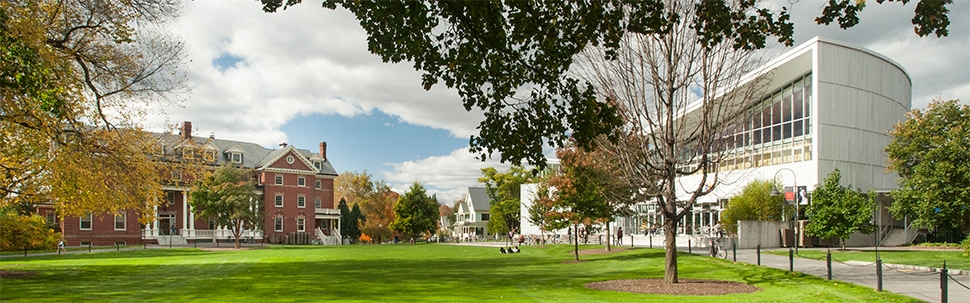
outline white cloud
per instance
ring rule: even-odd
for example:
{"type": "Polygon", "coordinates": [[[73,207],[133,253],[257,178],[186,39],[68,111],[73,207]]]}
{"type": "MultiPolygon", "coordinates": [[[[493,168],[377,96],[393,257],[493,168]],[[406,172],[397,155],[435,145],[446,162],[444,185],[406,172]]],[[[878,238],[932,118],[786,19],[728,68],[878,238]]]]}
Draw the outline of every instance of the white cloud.
{"type": "MultiPolygon", "coordinates": [[[[189,61],[187,68],[192,93],[180,108],[167,110],[171,121],[193,121],[194,125],[211,128],[218,136],[270,145],[288,140],[279,128],[298,115],[335,114],[351,117],[377,110],[398,116],[401,120],[412,124],[447,130],[455,137],[466,138],[475,132],[475,128],[482,115],[465,111],[455,90],[437,86],[427,92],[420,87],[420,75],[408,64],[388,64],[366,50],[366,35],[352,15],[344,10],[328,10],[315,5],[298,5],[281,12],[271,14],[262,12],[259,2],[241,2],[228,0],[186,1],[186,12],[180,20],[178,32],[184,39],[189,61]],[[212,61],[227,54],[242,60],[231,67],[220,70],[212,61]]],[[[160,115],[151,117],[144,124],[159,129],[166,118],[160,115]]]]}
{"type": "Polygon", "coordinates": [[[430,157],[416,161],[409,161],[398,163],[388,163],[393,167],[393,171],[382,173],[385,180],[394,187],[395,191],[402,193],[415,181],[420,181],[430,192],[437,192],[439,201],[443,203],[449,203],[460,197],[466,187],[478,185],[477,179],[481,176],[481,168],[493,167],[502,172],[509,168],[509,164],[502,164],[493,159],[482,161],[474,158],[473,154],[469,153],[468,148],[462,148],[453,151],[447,155],[430,157]]]}

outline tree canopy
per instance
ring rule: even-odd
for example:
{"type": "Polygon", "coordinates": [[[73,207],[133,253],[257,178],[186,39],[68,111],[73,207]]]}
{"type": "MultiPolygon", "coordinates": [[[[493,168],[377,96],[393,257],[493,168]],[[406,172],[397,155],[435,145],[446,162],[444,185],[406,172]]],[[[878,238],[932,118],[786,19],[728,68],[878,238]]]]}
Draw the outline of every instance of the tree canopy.
{"type": "Polygon", "coordinates": [[[427,195],[426,191],[422,185],[415,181],[404,195],[400,197],[394,205],[394,212],[396,217],[391,224],[391,228],[404,234],[414,236],[422,233],[426,233],[431,236],[437,228],[439,215],[439,205],[435,197],[427,195]]]}
{"type": "Polygon", "coordinates": [[[240,248],[240,237],[244,229],[254,229],[262,227],[264,213],[262,195],[256,188],[255,170],[234,167],[228,163],[218,168],[212,175],[196,181],[195,187],[190,193],[189,203],[196,214],[203,218],[214,221],[217,225],[229,227],[232,231],[236,240],[235,247],[240,248]]]}
{"type": "Polygon", "coordinates": [[[894,202],[889,209],[894,216],[901,217],[907,214],[914,225],[934,230],[950,227],[958,229],[965,235],[970,234],[970,160],[970,106],[959,104],[959,100],[933,100],[925,110],[914,109],[907,114],[907,119],[897,124],[891,132],[894,140],[885,148],[888,155],[889,169],[899,174],[899,188],[891,192],[894,202]]]}
{"type": "Polygon", "coordinates": [[[141,221],[146,222],[153,213],[151,209],[162,202],[159,168],[151,157],[155,142],[138,125],[146,109],[172,104],[182,90],[184,78],[180,71],[182,46],[162,28],[178,15],[178,2],[171,0],[108,1],[103,0],[83,1],[26,0],[0,2],[0,145],[4,146],[0,151],[0,205],[29,199],[32,203],[52,202],[60,216],[107,213],[127,209],[137,209],[144,215],[141,221]]]}
{"type": "Polygon", "coordinates": [[[870,222],[874,213],[876,193],[872,192],[868,193],[868,198],[864,197],[862,193],[852,189],[851,185],[847,186],[841,185],[841,173],[837,168],[824,179],[822,184],[816,186],[812,194],[812,204],[808,210],[809,224],[804,228],[807,234],[822,238],[839,237],[842,249],[846,249],[844,242],[853,233],[857,231],[868,234],[874,230],[870,222]]]}
{"type": "Polygon", "coordinates": [[[531,182],[531,172],[520,166],[511,166],[507,172],[503,173],[498,172],[495,168],[490,167],[481,169],[483,176],[478,179],[478,181],[484,183],[490,199],[490,205],[489,212],[490,218],[487,224],[488,232],[492,234],[503,234],[520,226],[521,196],[520,185],[526,183],[531,182]]]}
{"type": "MultiPolygon", "coordinates": [[[[660,0],[634,1],[576,1],[554,2],[504,1],[358,1],[324,0],[323,7],[331,9],[341,7],[353,13],[368,36],[368,50],[388,62],[411,61],[416,71],[423,72],[421,84],[426,90],[439,83],[457,89],[465,109],[477,108],[485,112],[485,118],[478,126],[480,133],[470,138],[471,151],[483,159],[498,151],[503,162],[518,163],[525,161],[543,167],[546,161],[542,151],[544,143],[561,148],[570,136],[582,147],[589,147],[598,135],[616,136],[615,130],[621,123],[614,106],[597,96],[590,85],[568,75],[576,56],[588,46],[603,46],[614,51],[623,36],[629,34],[663,34],[679,23],[688,22],[705,43],[718,44],[722,42],[745,48],[763,48],[771,37],[787,45],[792,44],[793,26],[786,6],[775,12],[759,6],[752,0],[722,1],[679,1],[684,5],[697,6],[691,17],[668,9],[669,1],[660,0]]],[[[947,35],[949,0],[924,0],[919,2],[913,22],[920,36],[930,34],[947,35]]],[[[817,22],[825,25],[835,20],[844,28],[854,26],[858,21],[857,13],[865,7],[866,1],[832,0],[824,6],[817,22]]],[[[265,12],[274,12],[302,2],[302,0],[260,0],[265,12]]]]}
{"type": "Polygon", "coordinates": [[[770,193],[772,189],[778,187],[778,182],[767,180],[755,180],[745,185],[739,195],[730,198],[727,208],[721,213],[721,223],[725,230],[733,234],[737,234],[737,222],[743,220],[770,221],[780,221],[786,204],[783,197],[772,197],[770,193]]]}

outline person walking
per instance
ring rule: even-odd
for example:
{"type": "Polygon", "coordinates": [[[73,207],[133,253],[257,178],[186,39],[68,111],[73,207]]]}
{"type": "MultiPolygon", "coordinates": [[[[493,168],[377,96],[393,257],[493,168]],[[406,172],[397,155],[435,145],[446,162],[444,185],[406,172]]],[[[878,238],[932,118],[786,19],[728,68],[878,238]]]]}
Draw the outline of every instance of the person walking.
{"type": "Polygon", "coordinates": [[[63,239],[61,239],[58,244],[57,246],[57,250],[58,254],[60,254],[62,250],[66,253],[66,245],[63,239]]]}
{"type": "Polygon", "coordinates": [[[622,245],[622,241],[623,235],[622,227],[618,227],[617,230],[616,236],[617,238],[616,243],[617,241],[617,245],[622,245]]]}

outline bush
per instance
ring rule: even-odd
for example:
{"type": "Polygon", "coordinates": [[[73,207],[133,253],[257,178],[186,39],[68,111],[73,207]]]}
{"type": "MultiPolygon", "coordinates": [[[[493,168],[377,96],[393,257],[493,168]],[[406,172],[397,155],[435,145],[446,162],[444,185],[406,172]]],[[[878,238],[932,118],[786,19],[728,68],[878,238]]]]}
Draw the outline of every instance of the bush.
{"type": "Polygon", "coordinates": [[[21,215],[14,213],[0,214],[0,250],[46,249],[54,249],[61,236],[52,229],[48,228],[45,219],[38,215],[21,215]]]}

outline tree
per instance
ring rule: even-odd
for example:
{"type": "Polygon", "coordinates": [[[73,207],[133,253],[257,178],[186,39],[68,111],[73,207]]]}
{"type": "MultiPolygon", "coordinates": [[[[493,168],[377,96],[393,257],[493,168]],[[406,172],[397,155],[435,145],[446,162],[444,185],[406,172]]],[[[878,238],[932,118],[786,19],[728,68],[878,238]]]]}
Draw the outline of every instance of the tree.
{"type": "Polygon", "coordinates": [[[345,198],[341,198],[338,204],[338,208],[341,214],[339,231],[342,236],[347,236],[349,231],[349,227],[351,224],[356,225],[357,222],[352,218],[351,210],[348,206],[345,198]]]}
{"type": "Polygon", "coordinates": [[[897,124],[891,132],[893,140],[887,147],[889,170],[899,173],[899,188],[891,192],[894,202],[889,209],[894,216],[901,217],[908,215],[913,224],[933,230],[957,229],[965,235],[970,234],[970,162],[966,161],[970,158],[970,106],[960,105],[958,100],[943,101],[938,99],[930,103],[926,110],[914,109],[907,114],[907,119],[897,124]]]}
{"type": "Polygon", "coordinates": [[[722,213],[720,222],[725,230],[733,234],[737,234],[737,222],[743,220],[768,221],[780,221],[786,204],[783,197],[779,196],[773,198],[770,194],[773,188],[778,188],[778,183],[774,181],[764,180],[755,180],[745,185],[739,195],[730,198],[727,208],[722,213]]]}
{"type": "Polygon", "coordinates": [[[868,199],[860,192],[852,190],[850,186],[841,186],[841,172],[836,168],[823,180],[823,184],[816,187],[812,195],[812,205],[808,210],[809,224],[804,228],[807,234],[823,238],[838,237],[843,251],[845,247],[845,240],[853,233],[857,231],[867,234],[872,232],[874,228],[870,222],[874,213],[876,193],[871,190],[868,195],[868,199]]]}
{"type": "Polygon", "coordinates": [[[234,235],[236,248],[240,248],[240,238],[244,229],[254,229],[260,226],[263,220],[263,205],[262,196],[256,187],[256,176],[254,170],[234,167],[227,163],[220,167],[210,176],[196,181],[195,188],[190,193],[189,203],[197,214],[201,217],[215,222],[219,225],[229,227],[234,235]]]}
{"type": "Polygon", "coordinates": [[[165,105],[182,91],[184,78],[176,69],[180,66],[182,45],[169,36],[164,25],[178,14],[178,3],[170,0],[110,1],[76,1],[26,0],[0,3],[0,139],[0,186],[1,204],[6,205],[26,200],[53,204],[61,216],[108,213],[126,209],[138,209],[143,215],[141,222],[148,222],[154,207],[162,202],[159,168],[150,154],[155,150],[152,138],[137,125],[146,109],[165,105]]]}
{"type": "Polygon", "coordinates": [[[555,199],[553,201],[553,188],[549,186],[547,179],[540,184],[533,200],[533,204],[528,208],[529,222],[539,227],[541,235],[542,246],[545,242],[545,232],[551,229],[554,230],[569,227],[569,221],[564,218],[559,214],[563,213],[557,208],[555,199]]]}
{"type": "Polygon", "coordinates": [[[437,229],[439,214],[437,198],[428,195],[423,186],[416,181],[405,194],[397,200],[393,207],[396,219],[391,223],[391,228],[403,234],[413,236],[424,232],[430,235],[437,229]]]}
{"type": "Polygon", "coordinates": [[[36,214],[18,214],[15,212],[5,212],[0,212],[0,250],[6,251],[15,250],[46,249],[53,249],[61,237],[61,235],[48,227],[45,218],[36,214]]]}
{"type": "Polygon", "coordinates": [[[398,200],[398,194],[392,191],[387,184],[382,181],[375,184],[375,191],[367,197],[367,199],[359,202],[355,206],[359,205],[362,215],[366,216],[366,220],[361,221],[360,228],[361,233],[368,236],[373,239],[387,239],[393,235],[390,225],[395,220],[395,214],[393,208],[394,203],[398,200]]]}
{"type": "Polygon", "coordinates": [[[521,208],[520,189],[520,185],[531,181],[530,173],[520,166],[511,166],[507,172],[503,173],[499,173],[496,169],[491,167],[481,169],[483,176],[478,179],[478,181],[484,183],[490,199],[490,207],[489,212],[490,218],[487,224],[488,232],[494,234],[503,234],[520,226],[520,212],[521,208]]]}
{"type": "MultiPolygon", "coordinates": [[[[776,20],[767,11],[755,9],[753,1],[671,1],[658,8],[655,31],[633,32],[621,36],[616,47],[587,48],[578,58],[576,74],[593,85],[601,98],[615,102],[625,124],[615,144],[606,140],[603,144],[618,161],[617,173],[641,190],[639,194],[653,199],[657,203],[664,222],[666,256],[664,282],[678,283],[676,237],[677,222],[692,211],[698,198],[710,194],[722,180],[718,173],[719,164],[733,147],[725,134],[725,130],[735,129],[745,115],[745,110],[761,100],[767,83],[765,73],[754,74],[754,68],[759,66],[754,50],[763,47],[767,37],[775,36],[787,44],[791,29],[786,19],[776,20]]],[[[632,14],[626,22],[642,22],[632,14]]]]}
{"type": "MultiPolygon", "coordinates": [[[[794,34],[786,6],[776,13],[754,6],[758,1],[681,1],[659,0],[635,1],[576,1],[535,3],[526,1],[359,1],[325,0],[323,6],[330,9],[340,6],[354,14],[367,34],[369,50],[387,62],[412,61],[415,69],[423,73],[421,86],[427,89],[440,82],[457,89],[467,110],[477,108],[485,112],[485,118],[479,125],[480,133],[471,137],[471,150],[483,159],[498,150],[504,163],[520,163],[524,161],[544,167],[543,144],[562,147],[570,136],[582,147],[589,147],[599,134],[616,135],[613,131],[621,122],[608,102],[598,100],[589,86],[567,75],[577,54],[591,46],[604,46],[615,51],[626,34],[652,34],[667,32],[673,24],[693,24],[706,41],[729,40],[738,45],[762,48],[768,34],[790,45],[794,34]],[[695,15],[667,14],[670,6],[696,6],[695,15]]],[[[946,35],[949,0],[925,0],[919,2],[914,20],[919,35],[929,34],[946,35]]],[[[856,13],[865,6],[866,1],[848,0],[831,0],[823,9],[818,22],[825,24],[836,18],[844,29],[857,23],[856,13]]],[[[264,12],[272,12],[303,2],[299,0],[262,0],[264,12]]]]}
{"type": "Polygon", "coordinates": [[[360,173],[345,171],[337,176],[334,181],[334,188],[335,198],[340,199],[345,199],[350,207],[355,205],[361,201],[366,199],[375,192],[376,188],[373,180],[373,176],[365,171],[360,173]]]}
{"type": "Polygon", "coordinates": [[[362,233],[360,227],[364,225],[366,221],[366,218],[361,212],[359,205],[355,204],[350,212],[351,223],[349,224],[347,234],[345,234],[353,240],[351,241],[357,242],[360,238],[362,233]]]}

